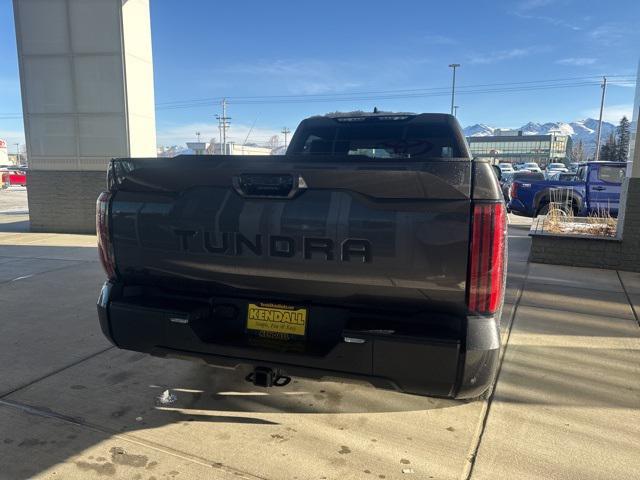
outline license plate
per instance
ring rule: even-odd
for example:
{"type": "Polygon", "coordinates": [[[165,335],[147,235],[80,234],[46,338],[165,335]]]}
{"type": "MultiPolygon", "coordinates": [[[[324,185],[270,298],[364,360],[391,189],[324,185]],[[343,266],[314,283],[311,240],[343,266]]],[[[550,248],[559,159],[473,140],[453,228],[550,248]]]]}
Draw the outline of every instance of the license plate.
{"type": "Polygon", "coordinates": [[[265,303],[249,303],[247,317],[247,329],[259,333],[266,332],[278,334],[304,336],[306,331],[307,315],[307,308],[279,304],[265,303]]]}

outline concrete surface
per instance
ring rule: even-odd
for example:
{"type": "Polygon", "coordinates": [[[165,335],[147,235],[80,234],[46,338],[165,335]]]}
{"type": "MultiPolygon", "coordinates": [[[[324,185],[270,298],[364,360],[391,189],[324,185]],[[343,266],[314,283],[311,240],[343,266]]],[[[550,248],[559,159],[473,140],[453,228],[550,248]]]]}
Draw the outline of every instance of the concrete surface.
{"type": "Polygon", "coordinates": [[[624,290],[637,289],[638,274],[627,274],[590,269],[531,264],[527,282],[510,335],[499,380],[490,403],[489,412],[472,473],[473,479],[538,479],[543,478],[636,479],[640,471],[638,444],[640,440],[640,331],[638,320],[627,300],[624,290]]]}
{"type": "Polygon", "coordinates": [[[0,479],[159,479],[240,478],[252,479],[539,478],[633,478],[639,469],[637,454],[639,391],[639,331],[637,319],[627,299],[640,298],[640,277],[629,274],[527,264],[529,244],[527,225],[509,227],[510,253],[505,307],[502,318],[502,338],[507,347],[495,394],[487,399],[465,402],[419,397],[372,389],[366,385],[296,379],[289,386],[274,390],[256,389],[242,380],[242,373],[215,369],[188,361],[158,359],[110,347],[99,331],[94,304],[103,275],[96,259],[95,236],[54,235],[16,231],[0,192],[0,360],[5,367],[0,372],[0,479]],[[178,398],[164,405],[157,398],[169,388],[178,398]]]}

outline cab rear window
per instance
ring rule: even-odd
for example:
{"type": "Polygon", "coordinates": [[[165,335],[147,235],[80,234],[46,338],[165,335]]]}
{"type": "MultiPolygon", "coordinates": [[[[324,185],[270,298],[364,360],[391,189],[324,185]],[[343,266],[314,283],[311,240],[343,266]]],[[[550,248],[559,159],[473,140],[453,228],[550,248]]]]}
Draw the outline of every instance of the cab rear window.
{"type": "Polygon", "coordinates": [[[625,176],[626,171],[626,167],[606,166],[599,166],[598,173],[598,180],[609,183],[622,183],[625,176]]]}
{"type": "Polygon", "coordinates": [[[411,124],[395,122],[379,122],[375,124],[367,122],[347,122],[329,126],[306,127],[288,153],[307,155],[331,155],[364,156],[383,159],[409,159],[418,157],[441,158],[451,158],[463,156],[453,129],[447,125],[433,124],[411,124]]]}

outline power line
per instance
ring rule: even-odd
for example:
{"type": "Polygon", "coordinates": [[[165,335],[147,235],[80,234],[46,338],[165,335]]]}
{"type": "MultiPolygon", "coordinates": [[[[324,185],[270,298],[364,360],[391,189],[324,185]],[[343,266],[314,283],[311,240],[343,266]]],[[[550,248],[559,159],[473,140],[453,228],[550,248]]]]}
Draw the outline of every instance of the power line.
{"type": "MultiPolygon", "coordinates": [[[[229,100],[235,105],[279,104],[320,103],[332,102],[361,101],[367,101],[391,99],[421,98],[445,96],[449,96],[451,92],[429,92],[423,93],[392,94],[369,96],[335,97],[315,98],[277,99],[271,99],[267,97],[263,99],[249,100],[229,100]]],[[[580,82],[565,84],[561,84],[530,86],[503,88],[496,88],[469,90],[463,90],[457,89],[456,92],[460,95],[521,92],[566,88],[574,88],[599,85],[599,82],[580,82]]],[[[187,108],[196,108],[208,105],[206,103],[195,102],[163,107],[157,107],[158,110],[169,110],[187,108]]]]}
{"type": "MultiPolygon", "coordinates": [[[[299,94],[277,95],[244,96],[228,97],[234,104],[240,100],[285,99],[310,98],[334,98],[344,96],[357,96],[366,95],[411,93],[437,91],[450,91],[451,86],[445,86],[441,87],[436,87],[409,89],[383,90],[360,92],[334,93],[328,94],[299,94]]],[[[578,80],[598,80],[602,77],[593,75],[594,76],[570,77],[542,80],[537,80],[517,82],[507,82],[458,86],[457,89],[464,89],[484,87],[512,86],[517,85],[548,84],[552,82],[564,82],[578,80]]],[[[188,104],[200,102],[209,102],[220,101],[219,97],[159,102],[155,106],[162,107],[178,104],[188,104]]],[[[635,79],[635,75],[609,75],[608,78],[626,78],[635,79]]]]}
{"type": "MultiPolygon", "coordinates": [[[[256,96],[218,97],[156,103],[156,110],[187,109],[191,108],[208,107],[211,103],[223,101],[227,104],[243,105],[262,104],[314,103],[351,101],[358,101],[449,96],[451,86],[413,89],[385,90],[326,94],[270,95],[256,96]]],[[[460,95],[521,92],[552,89],[577,88],[600,85],[600,76],[584,76],[582,77],[569,77],[553,79],[468,85],[456,87],[456,93],[460,95]]],[[[608,75],[608,85],[635,86],[635,75],[608,75]]],[[[18,119],[22,118],[22,113],[0,113],[0,120],[18,119]]]]}

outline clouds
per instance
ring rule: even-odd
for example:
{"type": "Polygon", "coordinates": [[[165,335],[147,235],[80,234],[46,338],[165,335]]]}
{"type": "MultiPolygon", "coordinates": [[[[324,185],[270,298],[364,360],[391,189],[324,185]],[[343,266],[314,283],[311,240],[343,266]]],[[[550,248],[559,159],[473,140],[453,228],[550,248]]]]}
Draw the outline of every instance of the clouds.
{"type": "Polygon", "coordinates": [[[539,50],[534,48],[512,48],[514,49],[494,51],[489,53],[478,54],[472,55],[469,61],[472,64],[481,65],[492,64],[504,61],[525,57],[539,50]]]}
{"type": "Polygon", "coordinates": [[[547,6],[555,2],[555,0],[524,0],[517,3],[516,8],[519,11],[528,11],[547,6]]]}
{"type": "Polygon", "coordinates": [[[610,47],[623,44],[629,41],[633,31],[628,25],[616,22],[610,22],[600,25],[592,30],[589,35],[593,40],[604,46],[610,47]]]}
{"type": "MultiPolygon", "coordinates": [[[[157,129],[157,144],[166,146],[173,145],[184,146],[185,142],[190,141],[196,141],[196,132],[200,132],[202,140],[207,142],[213,139],[217,141],[219,137],[218,127],[218,123],[196,122],[184,124],[176,124],[163,127],[157,129]]],[[[279,129],[264,127],[254,127],[247,141],[249,143],[265,143],[272,135],[280,135],[279,129]]],[[[239,124],[232,123],[230,128],[227,132],[227,137],[228,141],[238,143],[243,143],[248,134],[251,129],[251,125],[239,124]]]]}
{"type": "Polygon", "coordinates": [[[25,136],[23,130],[18,130],[0,129],[0,138],[6,141],[11,152],[15,151],[15,143],[20,143],[22,146],[25,142],[25,136]]]}
{"type": "MultiPolygon", "coordinates": [[[[627,104],[623,104],[605,105],[603,112],[603,120],[617,125],[622,117],[625,116],[630,120],[632,120],[633,104],[629,103],[627,104]]],[[[597,119],[599,116],[599,108],[593,108],[583,111],[583,116],[597,119]]]]}
{"type": "Polygon", "coordinates": [[[430,35],[426,35],[422,37],[422,41],[427,44],[434,45],[454,45],[458,44],[458,41],[451,37],[446,36],[438,34],[434,34],[430,35]]]}
{"type": "MultiPolygon", "coordinates": [[[[215,73],[220,79],[236,78],[236,85],[243,82],[250,89],[259,84],[263,92],[274,92],[297,95],[314,95],[348,93],[354,90],[372,88],[375,84],[379,89],[383,85],[401,83],[406,86],[406,80],[432,62],[426,54],[411,55],[404,53],[377,57],[373,60],[360,57],[348,60],[334,59],[329,60],[308,58],[299,60],[274,59],[253,63],[239,63],[230,65],[215,73]]],[[[427,37],[423,37],[423,41],[441,42],[442,45],[452,40],[445,36],[435,35],[427,37]]]]}
{"type": "Polygon", "coordinates": [[[247,63],[231,65],[223,69],[223,73],[231,75],[248,75],[253,82],[258,81],[276,82],[292,94],[312,94],[339,93],[361,86],[360,82],[353,78],[357,78],[356,71],[360,65],[349,62],[338,61],[332,62],[321,60],[306,59],[302,60],[285,60],[279,59],[273,61],[254,63],[247,63]]]}
{"type": "Polygon", "coordinates": [[[566,28],[575,31],[583,30],[582,28],[571,21],[568,21],[561,17],[545,15],[550,11],[557,11],[558,3],[565,3],[558,0],[524,0],[516,4],[512,14],[523,19],[541,21],[557,27],[566,28]],[[537,13],[535,12],[541,8],[544,14],[537,13]]]}
{"type": "Polygon", "coordinates": [[[596,58],[586,57],[572,57],[556,60],[555,64],[570,66],[585,66],[594,65],[598,61],[596,58]]]}

